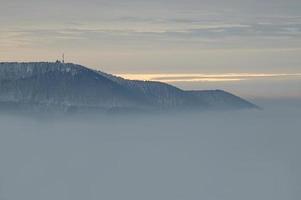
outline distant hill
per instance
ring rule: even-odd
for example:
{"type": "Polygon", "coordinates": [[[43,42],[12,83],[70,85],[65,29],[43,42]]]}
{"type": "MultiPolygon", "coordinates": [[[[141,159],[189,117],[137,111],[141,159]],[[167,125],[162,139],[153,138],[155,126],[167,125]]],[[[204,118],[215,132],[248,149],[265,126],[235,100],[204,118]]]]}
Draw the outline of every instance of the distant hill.
{"type": "Polygon", "coordinates": [[[89,111],[93,112],[128,111],[140,111],[144,112],[161,111],[166,111],[170,110],[175,111],[192,110],[196,111],[209,110],[221,110],[248,109],[257,108],[257,106],[241,98],[221,90],[201,91],[185,91],[171,85],[159,82],[127,80],[113,75],[98,71],[93,70],[80,65],[68,63],[65,64],[60,62],[51,63],[47,62],[34,62],[30,63],[0,63],[0,110],[13,110],[31,112],[49,111],[64,112],[74,112],[89,111]]]}

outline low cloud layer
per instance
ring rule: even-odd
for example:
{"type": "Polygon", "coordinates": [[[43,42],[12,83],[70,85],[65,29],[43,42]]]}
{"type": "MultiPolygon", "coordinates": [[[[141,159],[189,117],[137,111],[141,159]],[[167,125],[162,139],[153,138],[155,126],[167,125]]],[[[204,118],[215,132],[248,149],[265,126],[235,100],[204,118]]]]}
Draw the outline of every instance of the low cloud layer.
{"type": "Polygon", "coordinates": [[[257,102],[265,109],[261,111],[231,112],[219,113],[214,112],[194,114],[142,116],[129,115],[125,116],[85,116],[49,119],[41,117],[33,118],[18,116],[0,115],[0,192],[0,199],[11,200],[22,199],[26,200],[107,199],[143,200],[163,199],[168,200],[201,199],[248,200],[260,199],[271,200],[295,200],[300,197],[301,161],[299,154],[300,150],[300,105],[282,101],[280,105],[272,101],[264,103],[257,102]]]}

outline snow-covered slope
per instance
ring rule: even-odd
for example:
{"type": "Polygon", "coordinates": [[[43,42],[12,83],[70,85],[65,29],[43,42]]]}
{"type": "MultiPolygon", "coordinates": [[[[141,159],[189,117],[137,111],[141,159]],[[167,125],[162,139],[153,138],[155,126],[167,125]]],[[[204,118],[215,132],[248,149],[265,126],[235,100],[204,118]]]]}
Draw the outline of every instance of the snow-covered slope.
{"type": "Polygon", "coordinates": [[[66,64],[58,62],[54,63],[42,62],[34,63],[0,63],[0,109],[8,108],[12,108],[32,110],[48,110],[55,109],[65,111],[72,110],[85,109],[106,111],[113,109],[165,110],[188,109],[229,109],[256,108],[253,104],[231,94],[221,91],[185,91],[167,84],[158,82],[140,81],[134,81],[128,80],[71,63],[66,64]]]}
{"type": "Polygon", "coordinates": [[[102,72],[98,71],[99,74],[106,77],[111,80],[116,82],[125,87],[129,89],[139,93],[152,101],[157,103],[162,107],[174,107],[174,106],[186,109],[196,109],[194,108],[203,109],[235,109],[254,108],[258,108],[257,106],[239,97],[225,91],[221,90],[212,90],[190,91],[185,91],[171,85],[165,83],[152,81],[145,81],[129,80],[109,74],[102,72]]]}

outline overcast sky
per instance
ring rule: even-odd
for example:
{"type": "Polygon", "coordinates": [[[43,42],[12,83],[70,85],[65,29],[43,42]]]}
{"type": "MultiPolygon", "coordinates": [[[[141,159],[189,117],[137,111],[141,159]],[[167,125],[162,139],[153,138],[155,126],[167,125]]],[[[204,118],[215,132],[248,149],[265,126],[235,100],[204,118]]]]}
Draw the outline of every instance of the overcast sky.
{"type": "MultiPolygon", "coordinates": [[[[150,1],[142,0],[119,0],[115,1],[91,0],[0,0],[0,61],[52,61],[60,58],[65,51],[67,62],[74,62],[113,73],[159,73],[163,74],[176,73],[222,74],[227,73],[283,73],[288,74],[301,73],[301,0],[184,0],[154,0],[150,1]]],[[[275,78],[270,83],[287,88],[295,88],[289,95],[294,96],[301,96],[300,77],[293,76],[279,79],[275,78]]],[[[244,94],[249,91],[241,86],[234,86],[233,90],[244,94]]],[[[219,81],[214,87],[223,87],[230,84],[219,81]]],[[[191,88],[192,84],[178,82],[179,86],[191,88]]],[[[192,87],[204,87],[203,81],[198,84],[192,87]]],[[[283,90],[277,90],[276,95],[283,94],[283,90]]]]}

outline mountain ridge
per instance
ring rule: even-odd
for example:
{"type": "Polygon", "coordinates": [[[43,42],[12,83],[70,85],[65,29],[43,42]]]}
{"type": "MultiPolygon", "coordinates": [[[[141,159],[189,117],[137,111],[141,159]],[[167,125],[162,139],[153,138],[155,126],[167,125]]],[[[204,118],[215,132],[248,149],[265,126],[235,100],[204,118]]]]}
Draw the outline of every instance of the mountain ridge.
{"type": "Polygon", "coordinates": [[[241,98],[227,92],[221,90],[191,91],[186,91],[171,85],[161,82],[147,81],[129,80],[99,71],[80,65],[71,63],[51,62],[0,62],[0,110],[10,104],[19,105],[25,105],[27,111],[38,110],[52,110],[53,108],[65,112],[72,110],[97,110],[101,112],[120,109],[125,110],[163,111],[172,110],[229,110],[257,108],[257,106],[241,98]]]}

